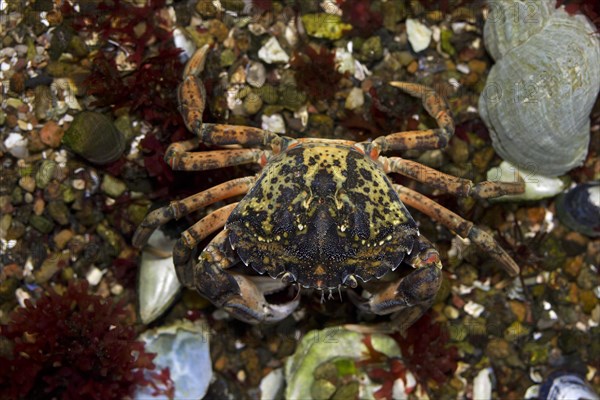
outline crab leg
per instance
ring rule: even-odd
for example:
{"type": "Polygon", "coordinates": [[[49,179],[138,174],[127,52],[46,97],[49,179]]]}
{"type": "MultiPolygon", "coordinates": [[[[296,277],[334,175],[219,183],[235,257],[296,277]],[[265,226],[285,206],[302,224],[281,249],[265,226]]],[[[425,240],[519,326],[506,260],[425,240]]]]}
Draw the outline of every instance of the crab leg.
{"type": "Polygon", "coordinates": [[[436,203],[425,196],[419,193],[400,185],[393,185],[403,203],[420,211],[437,221],[464,238],[468,238],[474,242],[487,253],[489,254],[501,264],[511,276],[517,275],[520,270],[518,266],[515,262],[489,234],[476,226],[471,222],[464,219],[458,215],[436,203]]]}
{"type": "Polygon", "coordinates": [[[410,95],[421,99],[426,110],[436,121],[439,127],[435,129],[399,132],[376,138],[370,144],[363,144],[366,148],[366,153],[375,158],[382,152],[394,150],[409,150],[413,149],[420,150],[436,149],[445,147],[454,133],[454,125],[449,108],[444,98],[432,89],[428,87],[417,84],[405,82],[390,82],[391,85],[400,89],[410,95]]]}
{"type": "Polygon", "coordinates": [[[216,150],[201,152],[179,152],[178,150],[188,144],[186,143],[173,143],[168,149],[165,156],[165,160],[173,170],[195,171],[199,171],[216,169],[228,166],[240,165],[259,162],[263,156],[268,157],[266,151],[258,149],[234,149],[216,150]],[[175,146],[182,144],[184,146],[175,146]]]}
{"type": "Polygon", "coordinates": [[[286,141],[275,133],[257,128],[215,124],[203,124],[202,119],[206,103],[206,90],[199,76],[202,73],[209,50],[209,45],[205,45],[196,51],[188,61],[184,70],[183,80],[178,89],[178,97],[181,114],[188,129],[196,134],[198,138],[195,143],[201,142],[208,145],[220,145],[238,144],[249,147],[258,146],[266,147],[271,146],[277,153],[277,148],[282,147],[280,141],[286,141]]]}
{"type": "Polygon", "coordinates": [[[376,290],[367,298],[358,297],[352,290],[348,292],[351,299],[356,305],[364,311],[380,315],[395,313],[392,317],[393,330],[404,331],[420,318],[431,306],[442,283],[442,265],[437,251],[431,243],[421,235],[417,238],[410,256],[404,261],[415,268],[410,273],[399,280],[384,284],[376,290]]]}
{"type": "Polygon", "coordinates": [[[251,177],[244,177],[228,181],[201,192],[188,197],[182,200],[173,201],[167,206],[156,209],[148,214],[137,229],[132,240],[133,245],[137,247],[142,247],[155,229],[171,220],[176,220],[188,214],[221,200],[247,193],[257,178],[255,175],[251,177]]]}
{"type": "Polygon", "coordinates": [[[198,244],[212,233],[224,227],[227,219],[232,211],[238,203],[233,203],[220,208],[204,217],[182,233],[180,238],[176,243],[173,250],[173,258],[176,271],[181,282],[185,282],[189,285],[192,282],[186,274],[193,270],[191,254],[193,250],[197,247],[198,244]]]}
{"type": "Polygon", "coordinates": [[[509,194],[519,194],[524,192],[524,184],[521,182],[498,182],[486,181],[475,184],[470,180],[456,177],[443,173],[434,169],[413,161],[397,157],[379,157],[379,161],[381,162],[386,173],[397,173],[414,179],[435,188],[454,195],[462,197],[473,196],[477,198],[486,198],[497,197],[509,194]]]}

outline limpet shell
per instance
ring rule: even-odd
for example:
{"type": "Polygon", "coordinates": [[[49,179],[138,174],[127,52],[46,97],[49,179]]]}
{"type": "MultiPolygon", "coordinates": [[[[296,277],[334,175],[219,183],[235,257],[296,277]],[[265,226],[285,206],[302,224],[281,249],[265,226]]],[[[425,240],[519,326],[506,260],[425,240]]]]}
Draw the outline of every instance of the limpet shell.
{"type": "Polygon", "coordinates": [[[546,176],[560,175],[582,164],[586,156],[590,137],[590,113],[600,89],[600,41],[595,33],[596,29],[584,15],[569,15],[563,7],[555,8],[555,0],[519,1],[500,0],[490,4],[491,12],[484,28],[484,39],[487,50],[496,61],[490,72],[484,89],[479,100],[479,112],[489,129],[494,148],[500,156],[518,166],[546,176]]]}
{"type": "Polygon", "coordinates": [[[107,164],[118,160],[122,155],[125,148],[125,140],[121,132],[118,131],[111,119],[100,113],[88,111],[84,111],[76,115],[70,126],[65,133],[62,140],[63,144],[78,155],[95,164],[107,164]]]}

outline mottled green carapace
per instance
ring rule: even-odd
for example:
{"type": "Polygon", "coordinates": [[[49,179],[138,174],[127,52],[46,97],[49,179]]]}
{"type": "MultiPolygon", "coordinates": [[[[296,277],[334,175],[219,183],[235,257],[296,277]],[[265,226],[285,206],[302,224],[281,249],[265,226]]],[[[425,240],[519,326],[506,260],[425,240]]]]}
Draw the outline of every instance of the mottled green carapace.
{"type": "Polygon", "coordinates": [[[254,187],[238,205],[228,219],[226,227],[230,233],[230,241],[243,262],[251,266],[260,273],[267,273],[272,277],[280,277],[288,271],[291,279],[303,286],[322,289],[339,287],[352,275],[365,281],[380,277],[398,266],[406,254],[411,252],[418,231],[414,221],[400,200],[380,166],[353,146],[311,143],[297,145],[274,157],[266,166],[254,187]]]}

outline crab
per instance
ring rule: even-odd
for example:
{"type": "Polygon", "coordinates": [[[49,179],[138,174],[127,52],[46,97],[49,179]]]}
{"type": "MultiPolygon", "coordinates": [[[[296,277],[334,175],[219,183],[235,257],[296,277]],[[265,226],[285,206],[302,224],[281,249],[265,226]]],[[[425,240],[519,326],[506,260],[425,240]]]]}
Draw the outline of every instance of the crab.
{"type": "Polygon", "coordinates": [[[523,192],[523,184],[486,181],[479,183],[451,176],[404,158],[380,155],[392,151],[439,149],[445,147],[454,131],[454,124],[447,102],[432,89],[415,83],[391,82],[392,86],[421,100],[425,109],[437,122],[438,128],[394,133],[364,142],[316,138],[293,138],[253,127],[202,123],[202,117],[206,102],[205,88],[200,78],[210,47],[205,46],[196,51],[185,66],[183,80],[178,89],[180,109],[187,127],[197,136],[193,139],[171,144],[164,158],[173,170],[202,171],[237,165],[258,163],[263,169],[255,176],[237,178],[150,212],[134,234],[133,245],[143,247],[153,231],[170,220],[177,219],[217,202],[243,195],[239,202],[226,205],[207,215],[182,233],[173,250],[173,260],[178,278],[185,287],[195,289],[215,305],[228,311],[233,317],[251,324],[279,321],[291,314],[299,304],[301,290],[310,289],[325,293],[345,289],[356,306],[364,312],[381,315],[392,314],[408,326],[431,306],[442,281],[442,264],[437,250],[419,231],[405,204],[416,209],[463,237],[468,238],[501,264],[511,276],[517,274],[520,268],[487,232],[416,191],[391,182],[387,174],[400,174],[456,196],[472,196],[481,199],[523,192]],[[297,289],[297,294],[283,303],[270,302],[261,288],[250,275],[236,270],[240,262],[252,268],[258,275],[267,276],[297,289]],[[193,256],[199,243],[218,231],[197,258],[193,256]],[[393,275],[401,263],[411,266],[410,273],[393,275]],[[200,143],[221,148],[208,151],[194,152],[200,143]]]}

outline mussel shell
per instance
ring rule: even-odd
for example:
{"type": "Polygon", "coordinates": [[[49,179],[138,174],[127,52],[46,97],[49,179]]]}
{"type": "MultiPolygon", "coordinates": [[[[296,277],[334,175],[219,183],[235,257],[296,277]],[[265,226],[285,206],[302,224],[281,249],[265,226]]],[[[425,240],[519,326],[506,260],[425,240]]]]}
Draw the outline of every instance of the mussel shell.
{"type": "Polygon", "coordinates": [[[563,224],[572,229],[585,235],[592,237],[600,237],[600,181],[596,181],[578,185],[557,197],[556,206],[558,218],[563,224]]]}
{"type": "Polygon", "coordinates": [[[582,164],[586,156],[590,137],[590,113],[600,88],[600,41],[595,33],[595,27],[582,15],[569,15],[562,7],[555,10],[555,0],[522,1],[496,1],[484,30],[485,46],[496,61],[490,72],[484,89],[479,100],[479,112],[489,129],[495,151],[504,159],[542,175],[556,176],[582,164]]]}
{"type": "Polygon", "coordinates": [[[125,139],[120,131],[118,131],[111,119],[104,115],[96,112],[85,111],[76,115],[70,126],[65,133],[62,140],[63,144],[80,156],[93,163],[102,165],[113,162],[120,158],[125,148],[125,139]]]}

